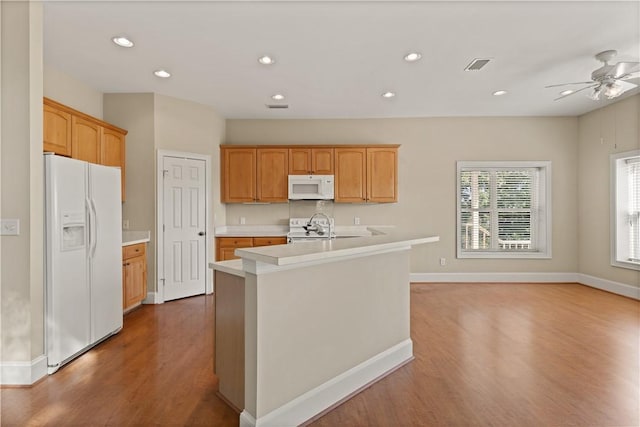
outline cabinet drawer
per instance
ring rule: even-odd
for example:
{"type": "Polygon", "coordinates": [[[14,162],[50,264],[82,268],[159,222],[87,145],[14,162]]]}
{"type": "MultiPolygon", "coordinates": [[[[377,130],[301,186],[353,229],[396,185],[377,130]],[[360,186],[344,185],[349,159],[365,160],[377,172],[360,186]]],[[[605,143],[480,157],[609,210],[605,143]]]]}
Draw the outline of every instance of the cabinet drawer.
{"type": "Polygon", "coordinates": [[[223,237],[218,239],[218,243],[220,248],[229,247],[253,247],[253,237],[223,237]]]}
{"type": "Polygon", "coordinates": [[[254,237],[253,240],[253,245],[254,247],[265,246],[275,245],[286,244],[286,237],[254,237]]]}
{"type": "Polygon", "coordinates": [[[146,244],[144,243],[138,243],[140,244],[136,244],[123,247],[123,259],[126,259],[138,256],[141,256],[146,254],[146,244]]]}

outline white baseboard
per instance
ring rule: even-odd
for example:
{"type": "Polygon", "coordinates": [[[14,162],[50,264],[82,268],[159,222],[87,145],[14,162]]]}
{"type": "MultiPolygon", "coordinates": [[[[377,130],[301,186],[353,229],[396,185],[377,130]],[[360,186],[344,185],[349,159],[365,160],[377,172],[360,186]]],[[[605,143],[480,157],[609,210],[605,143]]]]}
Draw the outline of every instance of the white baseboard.
{"type": "Polygon", "coordinates": [[[297,426],[309,420],[372,382],[405,363],[413,358],[413,344],[411,339],[407,339],[326,382],[267,414],[256,419],[245,410],[240,415],[240,427],[282,427],[297,426]]]}
{"type": "Polygon", "coordinates": [[[640,287],[626,284],[579,273],[410,273],[410,281],[413,283],[466,283],[470,282],[485,283],[499,283],[503,282],[524,283],[579,283],[591,287],[627,297],[640,300],[640,287]]]}
{"type": "Polygon", "coordinates": [[[148,292],[146,298],[141,302],[144,304],[158,304],[162,303],[157,292],[148,292]]]}
{"type": "Polygon", "coordinates": [[[578,282],[585,285],[595,288],[613,293],[635,299],[640,301],[640,287],[633,286],[622,283],[596,277],[584,274],[578,274],[578,282]]]}
{"type": "Polygon", "coordinates": [[[578,282],[578,274],[561,272],[555,273],[534,273],[536,272],[526,273],[514,272],[512,273],[410,273],[410,279],[411,283],[430,282],[446,283],[485,282],[512,282],[533,283],[558,282],[562,283],[569,282],[578,282]]]}
{"type": "Polygon", "coordinates": [[[4,362],[0,363],[0,385],[31,385],[47,375],[47,359],[44,354],[29,362],[4,362]]]}

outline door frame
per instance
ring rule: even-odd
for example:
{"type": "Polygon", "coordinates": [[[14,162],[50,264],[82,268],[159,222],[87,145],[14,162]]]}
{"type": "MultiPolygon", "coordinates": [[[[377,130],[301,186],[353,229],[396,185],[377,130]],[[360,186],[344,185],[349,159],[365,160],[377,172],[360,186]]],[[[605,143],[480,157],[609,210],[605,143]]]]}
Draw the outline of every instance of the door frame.
{"type": "Polygon", "coordinates": [[[156,153],[156,222],[156,294],[155,303],[164,303],[164,234],[163,230],[164,218],[164,197],[163,174],[163,164],[165,157],[169,157],[193,160],[203,160],[205,164],[205,261],[203,268],[205,269],[205,293],[209,294],[213,292],[213,275],[211,269],[208,268],[208,261],[212,253],[213,247],[213,240],[210,231],[214,228],[210,222],[211,204],[213,188],[211,178],[211,156],[202,154],[158,149],[156,153]]]}

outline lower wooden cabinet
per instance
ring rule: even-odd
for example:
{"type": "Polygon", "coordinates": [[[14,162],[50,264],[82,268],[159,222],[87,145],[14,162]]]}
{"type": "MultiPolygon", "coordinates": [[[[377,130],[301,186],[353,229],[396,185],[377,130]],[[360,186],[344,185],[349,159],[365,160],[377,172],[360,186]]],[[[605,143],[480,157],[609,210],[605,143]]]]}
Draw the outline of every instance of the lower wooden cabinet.
{"type": "Polygon", "coordinates": [[[235,259],[239,258],[234,255],[235,249],[240,248],[265,246],[285,244],[288,242],[285,236],[277,236],[275,237],[222,237],[216,238],[216,261],[221,261],[235,259]]]}
{"type": "Polygon", "coordinates": [[[123,247],[123,308],[125,312],[141,304],[142,300],[146,298],[147,290],[147,268],[146,243],[140,243],[123,247]]]}

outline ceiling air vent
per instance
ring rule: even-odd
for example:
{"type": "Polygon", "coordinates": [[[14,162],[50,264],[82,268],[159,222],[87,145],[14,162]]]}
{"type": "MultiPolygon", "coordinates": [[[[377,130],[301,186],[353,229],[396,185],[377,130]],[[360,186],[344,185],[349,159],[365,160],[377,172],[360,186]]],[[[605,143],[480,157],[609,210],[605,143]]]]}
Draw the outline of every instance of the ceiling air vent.
{"type": "Polygon", "coordinates": [[[486,64],[490,62],[491,58],[475,58],[470,64],[465,67],[465,71],[477,71],[483,68],[486,64]]]}
{"type": "Polygon", "coordinates": [[[270,109],[288,109],[290,105],[286,104],[266,104],[266,107],[270,109]]]}

